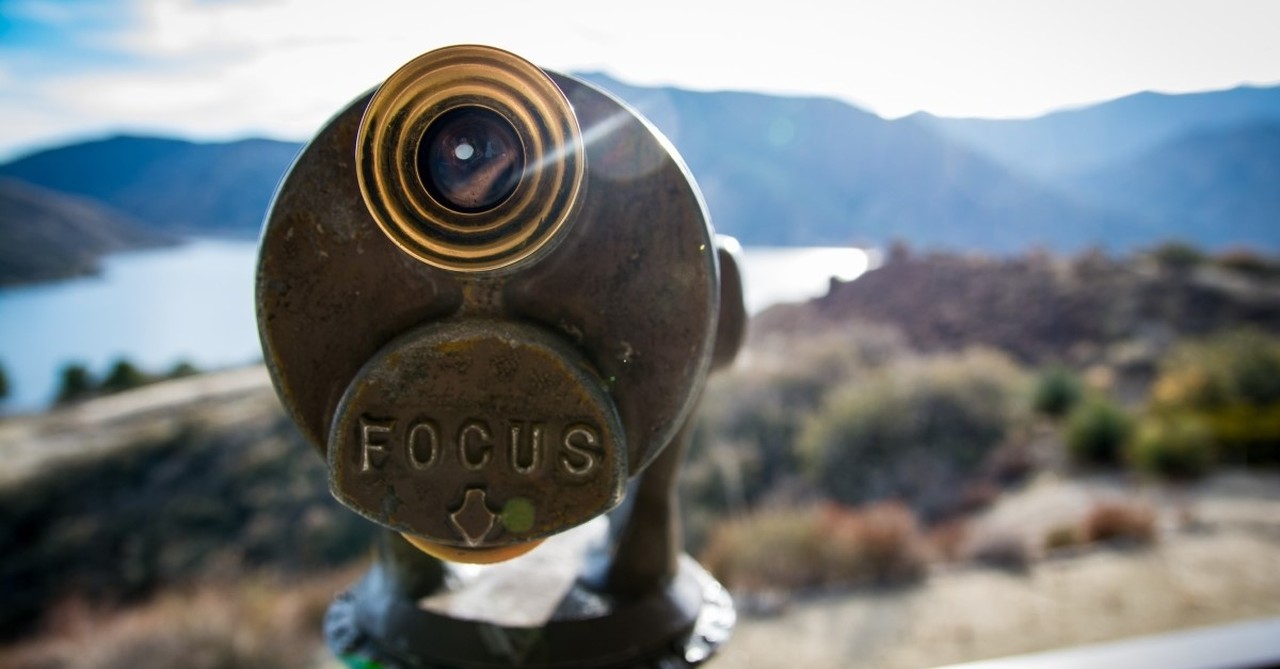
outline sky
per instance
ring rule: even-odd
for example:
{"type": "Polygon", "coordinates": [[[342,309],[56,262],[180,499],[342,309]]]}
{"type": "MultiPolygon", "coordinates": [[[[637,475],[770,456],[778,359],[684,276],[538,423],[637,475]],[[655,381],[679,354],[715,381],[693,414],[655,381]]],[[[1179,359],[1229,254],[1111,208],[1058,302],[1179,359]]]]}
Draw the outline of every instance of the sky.
{"type": "Polygon", "coordinates": [[[787,0],[768,4],[695,0],[647,0],[631,3],[602,0],[356,0],[0,0],[0,161],[49,145],[118,132],[161,133],[200,139],[227,139],[251,136],[304,140],[345,104],[421,52],[455,43],[482,43],[510,50],[545,68],[563,72],[603,71],[632,84],[833,96],[892,119],[921,110],[939,115],[1015,118],[1094,103],[1145,90],[1187,92],[1280,83],[1280,0],[787,0]]]}

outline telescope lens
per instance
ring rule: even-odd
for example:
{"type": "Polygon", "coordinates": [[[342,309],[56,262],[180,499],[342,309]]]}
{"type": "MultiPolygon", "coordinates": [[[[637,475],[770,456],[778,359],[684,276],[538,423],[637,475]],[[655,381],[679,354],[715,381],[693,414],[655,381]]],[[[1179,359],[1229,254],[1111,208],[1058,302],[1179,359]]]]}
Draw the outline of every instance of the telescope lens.
{"type": "Polygon", "coordinates": [[[493,208],[510,196],[518,184],[524,167],[524,153],[522,145],[512,125],[498,113],[482,107],[461,107],[446,112],[429,125],[418,146],[417,163],[419,178],[432,197],[447,207],[463,213],[477,213],[493,208]]]}

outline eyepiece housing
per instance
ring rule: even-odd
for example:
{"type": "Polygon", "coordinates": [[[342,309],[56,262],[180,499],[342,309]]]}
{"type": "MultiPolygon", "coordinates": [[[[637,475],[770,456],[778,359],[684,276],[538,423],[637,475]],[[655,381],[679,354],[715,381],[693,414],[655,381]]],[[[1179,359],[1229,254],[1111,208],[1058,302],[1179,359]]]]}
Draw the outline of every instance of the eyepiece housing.
{"type": "Polygon", "coordinates": [[[582,135],[571,104],[547,73],[515,55],[487,46],[460,46],[429,52],[401,67],[375,92],[361,120],[356,146],[357,172],[362,197],[379,227],[400,249],[429,265],[456,272],[499,271],[533,261],[549,252],[571,223],[580,203],[586,167],[582,135]]]}

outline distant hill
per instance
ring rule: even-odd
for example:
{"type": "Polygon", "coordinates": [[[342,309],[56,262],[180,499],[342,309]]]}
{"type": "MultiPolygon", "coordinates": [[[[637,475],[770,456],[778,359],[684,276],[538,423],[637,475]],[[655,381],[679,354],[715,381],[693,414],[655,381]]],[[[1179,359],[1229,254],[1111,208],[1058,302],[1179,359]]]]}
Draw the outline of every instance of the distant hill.
{"type": "Polygon", "coordinates": [[[670,88],[636,88],[599,74],[579,74],[635,106],[671,139],[690,167],[707,200],[717,230],[738,236],[744,243],[760,245],[884,244],[898,237],[923,246],[1009,251],[1036,245],[1068,249],[1094,243],[1123,246],[1140,243],[1155,234],[1127,218],[1074,201],[1034,181],[1017,176],[986,157],[914,121],[890,122],[837,100],[811,97],[781,97],[739,92],[702,93],[670,88]]]}
{"type": "MultiPolygon", "coordinates": [[[[1237,128],[1280,120],[1280,88],[1248,88],[1192,95],[1139,94],[1101,105],[1025,121],[979,121],[914,117],[891,122],[834,99],[633,87],[599,74],[579,74],[634,105],[674,142],[703,190],[715,227],[749,245],[883,245],[900,238],[917,247],[1008,253],[1035,246],[1065,252],[1096,244],[1121,251],[1176,237],[1211,247],[1232,243],[1278,247],[1280,234],[1266,222],[1280,184],[1266,167],[1277,153],[1268,145],[1227,137],[1237,128]],[[1199,169],[1200,190],[1188,185],[1189,174],[1160,176],[1178,164],[1199,169]],[[1198,135],[1194,150],[1178,146],[1198,135]]],[[[41,151],[0,166],[0,174],[99,200],[157,229],[182,234],[256,234],[275,187],[301,145],[268,140],[200,144],[163,138],[122,136],[41,151]]]]}
{"type": "Polygon", "coordinates": [[[850,282],[833,281],[828,294],[803,304],[777,305],[752,318],[753,337],[765,337],[772,333],[819,332],[828,327],[848,328],[858,321],[898,327],[913,347],[928,351],[984,346],[1004,351],[1027,363],[1066,362],[1082,368],[1101,362],[1124,367],[1142,362],[1148,375],[1154,372],[1162,352],[1179,339],[1246,325],[1280,333],[1280,257],[1255,257],[1267,270],[1247,270],[1216,259],[1185,266],[1164,263],[1154,254],[1111,256],[1089,252],[1066,257],[1037,253],[1001,258],[903,252],[892,254],[883,266],[850,282]]]}
{"type": "Polygon", "coordinates": [[[1174,222],[1182,235],[1192,239],[1216,239],[1221,244],[1243,244],[1265,240],[1273,247],[1280,246],[1280,120],[1220,129],[1209,129],[1178,138],[1133,157],[1075,177],[1070,183],[1089,197],[1139,215],[1174,222]]]}
{"type": "Polygon", "coordinates": [[[1231,90],[1177,95],[1146,92],[1079,109],[1059,112],[1024,120],[957,119],[918,114],[912,118],[972,147],[1011,167],[1039,176],[1051,178],[1104,168],[1108,163],[1129,158],[1187,134],[1231,127],[1258,121],[1280,122],[1280,86],[1274,87],[1239,87],[1231,90]]]}
{"type": "Polygon", "coordinates": [[[0,286],[65,278],[97,271],[99,257],[106,253],[172,243],[173,237],[145,228],[135,219],[96,202],[51,191],[11,179],[0,179],[0,286]]]}
{"type": "Polygon", "coordinates": [[[256,234],[277,183],[301,146],[296,143],[257,139],[225,143],[199,143],[155,137],[118,136],[40,151],[0,166],[0,175],[21,179],[46,188],[92,198],[132,215],[152,228],[182,234],[256,234]]]}
{"type": "MultiPolygon", "coordinates": [[[[924,246],[1010,251],[1034,245],[1071,249],[1100,240],[1122,245],[1149,237],[1123,217],[1076,203],[1034,182],[1020,178],[973,151],[915,122],[889,122],[837,100],[738,93],[708,93],[631,87],[599,75],[585,75],[644,111],[674,141],[702,187],[717,229],[755,245],[880,245],[901,237],[924,246]]],[[[140,218],[157,229],[193,234],[256,232],[277,183],[300,145],[259,139],[225,144],[201,144],[161,138],[116,137],[43,151],[0,166],[0,175],[16,176],[47,187],[96,198],[140,218]]]]}

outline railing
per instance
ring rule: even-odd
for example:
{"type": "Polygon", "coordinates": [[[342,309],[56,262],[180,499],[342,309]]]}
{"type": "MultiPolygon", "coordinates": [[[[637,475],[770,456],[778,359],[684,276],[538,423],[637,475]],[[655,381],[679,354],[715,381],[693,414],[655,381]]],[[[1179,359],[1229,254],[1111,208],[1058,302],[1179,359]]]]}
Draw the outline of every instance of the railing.
{"type": "Polygon", "coordinates": [[[953,665],[940,669],[1112,669],[1254,669],[1280,667],[1280,618],[1267,619],[1136,638],[1033,654],[953,665]]]}

